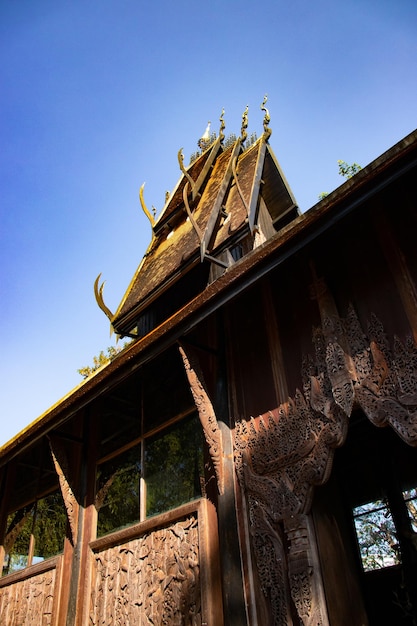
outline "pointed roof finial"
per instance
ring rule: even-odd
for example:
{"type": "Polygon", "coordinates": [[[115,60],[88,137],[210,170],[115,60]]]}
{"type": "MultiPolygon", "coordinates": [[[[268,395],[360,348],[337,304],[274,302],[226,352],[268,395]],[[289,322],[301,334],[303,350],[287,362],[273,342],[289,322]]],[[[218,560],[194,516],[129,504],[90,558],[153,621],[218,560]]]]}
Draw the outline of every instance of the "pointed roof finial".
{"type": "Polygon", "coordinates": [[[265,114],[263,122],[264,132],[265,141],[269,141],[268,140],[272,133],[272,130],[269,128],[270,118],[269,112],[265,105],[267,101],[267,94],[265,94],[261,107],[260,106],[261,110],[265,111],[265,114]]]}
{"type": "Polygon", "coordinates": [[[204,133],[200,139],[199,138],[198,144],[199,148],[203,150],[209,145],[210,141],[210,129],[211,123],[212,122],[208,121],[208,124],[204,133]]]}
{"type": "Polygon", "coordinates": [[[241,137],[241,143],[244,143],[247,137],[247,133],[246,131],[248,124],[248,105],[247,105],[243,114],[242,115],[241,137]]]}
{"type": "Polygon", "coordinates": [[[221,144],[224,140],[225,136],[223,130],[224,132],[225,127],[224,116],[225,112],[224,108],[222,108],[222,112],[219,119],[220,123],[219,136],[221,144]]]}

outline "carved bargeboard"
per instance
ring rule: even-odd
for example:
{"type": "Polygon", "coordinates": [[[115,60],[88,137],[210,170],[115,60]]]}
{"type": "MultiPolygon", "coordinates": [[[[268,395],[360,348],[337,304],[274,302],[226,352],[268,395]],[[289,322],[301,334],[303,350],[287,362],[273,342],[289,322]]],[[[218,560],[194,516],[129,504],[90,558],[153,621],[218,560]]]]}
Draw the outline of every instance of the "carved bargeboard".
{"type": "Polygon", "coordinates": [[[373,315],[365,333],[352,306],[343,320],[338,314],[333,299],[323,282],[319,281],[314,285],[321,316],[321,327],[314,331],[315,358],[306,358],[303,367],[303,393],[297,390],[294,398],[265,415],[237,422],[235,436],[236,468],[248,507],[251,538],[261,586],[271,608],[273,624],[279,626],[292,624],[289,605],[290,594],[302,625],[308,626],[327,625],[327,616],[319,609],[323,599],[323,589],[315,552],[315,542],[311,541],[308,518],[314,486],[325,483],[331,470],[334,449],[344,443],[353,407],[361,408],[375,426],[391,426],[406,443],[417,446],[417,347],[411,337],[403,344],[396,336],[389,342],[380,321],[373,315]]]}
{"type": "Polygon", "coordinates": [[[201,626],[202,622],[200,580],[200,560],[197,516],[192,515],[167,527],[146,533],[120,545],[93,553],[94,568],[90,612],[90,624],[132,624],[201,626]]]}
{"type": "Polygon", "coordinates": [[[0,624],[10,626],[49,626],[53,624],[53,605],[56,582],[56,568],[51,569],[35,574],[22,580],[18,580],[0,588],[0,624]]]}

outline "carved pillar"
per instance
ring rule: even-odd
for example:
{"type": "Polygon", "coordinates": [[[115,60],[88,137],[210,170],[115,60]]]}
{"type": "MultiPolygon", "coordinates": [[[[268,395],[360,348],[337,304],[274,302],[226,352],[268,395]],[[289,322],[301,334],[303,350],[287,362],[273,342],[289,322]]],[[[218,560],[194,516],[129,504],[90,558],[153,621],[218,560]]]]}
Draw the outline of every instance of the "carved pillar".
{"type": "Polygon", "coordinates": [[[273,626],[287,626],[292,623],[291,597],[302,623],[323,626],[328,624],[322,586],[319,561],[316,556],[315,537],[307,514],[310,508],[314,485],[321,484],[327,479],[330,471],[334,448],[344,440],[346,429],[346,421],[340,408],[333,401],[326,409],[331,420],[308,406],[302,394],[298,392],[295,398],[268,415],[237,424],[235,443],[237,473],[248,504],[249,519],[252,542],[261,588],[271,607],[273,626]]]}
{"type": "Polygon", "coordinates": [[[316,546],[316,539],[311,527],[312,523],[311,517],[303,514],[284,519],[285,530],[289,544],[288,561],[289,578],[291,595],[299,617],[302,621],[303,626],[315,626],[319,625],[328,626],[328,619],[324,609],[325,605],[325,599],[316,546]]]}

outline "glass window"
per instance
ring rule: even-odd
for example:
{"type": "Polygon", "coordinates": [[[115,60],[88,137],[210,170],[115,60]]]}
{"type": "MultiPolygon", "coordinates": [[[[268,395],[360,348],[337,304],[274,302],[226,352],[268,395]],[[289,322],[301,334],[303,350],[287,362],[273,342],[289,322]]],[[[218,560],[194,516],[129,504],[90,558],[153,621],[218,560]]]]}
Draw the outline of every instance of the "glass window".
{"type": "Polygon", "coordinates": [[[146,494],[146,515],[151,516],[176,507],[201,495],[201,478],[204,474],[203,465],[203,449],[202,434],[199,421],[196,417],[183,421],[171,428],[145,441],[145,472],[146,494]]]}
{"type": "Polygon", "coordinates": [[[97,498],[98,519],[97,534],[99,536],[134,523],[147,517],[164,512],[201,496],[201,485],[204,475],[203,448],[203,434],[198,416],[195,412],[189,417],[181,420],[152,436],[144,438],[141,442],[130,449],[99,465],[97,472],[97,498]]]}
{"type": "Polygon", "coordinates": [[[412,528],[414,532],[417,532],[417,488],[413,488],[403,492],[403,496],[406,503],[407,508],[412,528]]]}
{"type": "Polygon", "coordinates": [[[66,532],[67,517],[61,493],[56,491],[13,513],[8,516],[5,543],[6,552],[4,561],[3,574],[11,573],[60,553],[63,549],[66,532]]]}
{"type": "Polygon", "coordinates": [[[140,503],[140,477],[141,473],[140,452],[140,446],[136,446],[99,466],[97,474],[97,502],[98,516],[97,535],[100,536],[114,530],[139,521],[140,503]]]}
{"type": "Polygon", "coordinates": [[[388,567],[399,564],[399,548],[396,536],[395,526],[387,503],[383,500],[376,500],[354,508],[353,513],[354,521],[359,547],[362,563],[365,572],[388,567]]]}

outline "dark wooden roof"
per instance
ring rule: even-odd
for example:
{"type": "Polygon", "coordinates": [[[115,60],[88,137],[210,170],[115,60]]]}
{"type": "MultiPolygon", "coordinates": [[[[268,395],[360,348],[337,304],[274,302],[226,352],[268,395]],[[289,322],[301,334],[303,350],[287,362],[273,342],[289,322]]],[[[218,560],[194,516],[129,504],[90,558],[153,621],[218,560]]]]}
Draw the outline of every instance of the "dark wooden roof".
{"type": "MultiPolygon", "coordinates": [[[[256,214],[260,194],[265,195],[264,200],[274,223],[289,212],[293,218],[298,214],[296,204],[269,145],[263,137],[245,151],[241,148],[240,140],[224,151],[218,142],[204,153],[187,171],[195,182],[203,174],[208,160],[210,164],[195,200],[189,195],[189,205],[200,233],[207,233],[210,254],[214,255],[236,237],[239,232],[245,230],[249,233],[248,218],[249,206],[256,214]],[[235,178],[231,162],[236,155],[235,171],[238,183],[235,178]],[[209,237],[212,227],[214,233],[209,237]],[[223,215],[221,220],[220,209],[223,215]]],[[[154,237],[125,294],[112,320],[112,325],[121,335],[127,334],[134,318],[180,276],[192,266],[201,262],[200,236],[187,215],[183,195],[187,177],[183,174],[154,228],[154,237]]]]}
{"type": "MultiPolygon", "coordinates": [[[[163,351],[190,329],[276,267],[288,260],[316,237],[329,230],[353,211],[397,180],[403,181],[414,176],[417,165],[417,129],[403,139],[305,213],[297,217],[270,239],[234,264],[216,281],[211,284],[188,304],[155,328],[152,332],[134,342],[111,362],[84,381],[0,448],[0,467],[54,428],[58,427],[92,401],[129,376],[138,368],[163,351]]],[[[404,192],[409,193],[408,187],[404,192]]]]}

